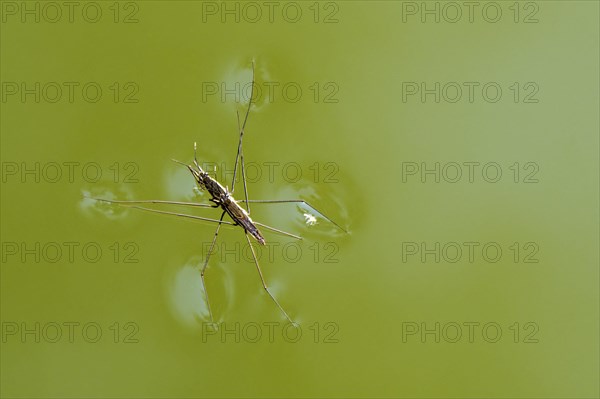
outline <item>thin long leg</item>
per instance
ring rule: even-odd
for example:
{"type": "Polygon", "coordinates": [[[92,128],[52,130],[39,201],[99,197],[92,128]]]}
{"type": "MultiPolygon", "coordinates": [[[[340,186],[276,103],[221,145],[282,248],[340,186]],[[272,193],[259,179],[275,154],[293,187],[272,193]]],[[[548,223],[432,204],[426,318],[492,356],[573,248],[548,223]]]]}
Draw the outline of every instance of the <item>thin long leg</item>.
{"type": "MultiPolygon", "coordinates": [[[[327,220],[346,233],[349,233],[338,224],[328,217],[322,212],[318,210],[313,206],[305,200],[297,199],[292,199],[290,200],[248,200],[249,203],[267,204],[272,203],[270,204],[277,203],[302,203],[311,208],[315,211],[321,215],[327,220]]],[[[244,200],[239,200],[236,202],[240,202],[244,200]]]]}
{"type": "Polygon", "coordinates": [[[249,245],[251,249],[252,255],[264,289],[279,308],[284,315],[291,324],[297,325],[291,319],[287,313],[284,309],[272,294],[269,289],[266,283],[262,272],[260,268],[258,260],[251,242],[248,236],[247,232],[245,232],[245,236],[249,245]]]}
{"type": "Polygon", "coordinates": [[[262,227],[268,230],[270,230],[278,233],[284,235],[300,240],[302,240],[302,237],[284,231],[255,221],[253,221],[254,224],[262,227]]]}
{"type": "MultiPolygon", "coordinates": [[[[241,136],[240,139],[239,149],[241,165],[242,177],[244,190],[245,200],[246,210],[250,215],[250,209],[248,201],[248,193],[246,180],[245,169],[245,164],[244,159],[243,148],[241,145],[241,136]]],[[[239,114],[236,110],[238,125],[238,130],[241,130],[240,125],[239,114]]]]}
{"type": "Polygon", "coordinates": [[[210,304],[208,293],[206,288],[205,277],[205,272],[207,268],[209,260],[214,248],[217,238],[222,222],[224,216],[227,212],[223,212],[219,220],[213,239],[202,268],[201,271],[201,279],[205,295],[208,310],[211,322],[213,322],[213,316],[210,304]]]}
{"type": "Polygon", "coordinates": [[[163,214],[176,216],[180,217],[193,219],[210,222],[218,223],[222,224],[235,225],[233,222],[225,221],[209,218],[202,217],[198,216],[179,213],[159,210],[144,207],[136,206],[129,206],[128,208],[138,209],[149,212],[163,214]]]}
{"type": "MultiPolygon", "coordinates": [[[[236,177],[238,162],[241,154],[242,148],[242,141],[244,132],[252,102],[253,92],[254,86],[255,74],[254,61],[252,61],[252,78],[251,91],[247,110],[244,119],[243,123],[240,129],[240,135],[237,152],[235,160],[234,169],[231,192],[234,192],[236,177]]],[[[238,118],[238,126],[239,124],[239,116],[238,118]]]]}
{"type": "Polygon", "coordinates": [[[189,202],[172,201],[160,200],[111,200],[99,198],[89,197],[86,196],[85,198],[93,199],[93,200],[111,203],[118,204],[141,204],[145,203],[162,204],[168,204],[184,206],[202,207],[209,208],[213,208],[214,205],[189,202]]]}

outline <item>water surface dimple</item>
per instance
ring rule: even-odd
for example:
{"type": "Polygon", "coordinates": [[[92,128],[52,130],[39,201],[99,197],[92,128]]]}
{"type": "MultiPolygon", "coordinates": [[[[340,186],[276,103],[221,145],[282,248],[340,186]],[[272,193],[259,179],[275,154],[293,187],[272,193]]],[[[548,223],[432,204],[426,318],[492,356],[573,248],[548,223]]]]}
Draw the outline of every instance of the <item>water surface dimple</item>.
{"type": "Polygon", "coordinates": [[[119,187],[118,192],[100,187],[96,187],[90,190],[86,189],[81,189],[81,198],[79,201],[79,207],[82,212],[87,215],[100,215],[111,220],[116,220],[123,219],[128,216],[129,210],[125,207],[119,206],[98,200],[98,199],[115,200],[132,200],[133,198],[130,190],[125,187],[119,187]]]}
{"type": "Polygon", "coordinates": [[[199,331],[204,323],[214,322],[218,323],[224,320],[235,300],[235,287],[230,268],[220,266],[214,253],[205,274],[208,293],[213,314],[213,319],[211,321],[200,271],[205,259],[201,256],[193,256],[185,263],[170,270],[167,280],[167,300],[174,318],[185,328],[195,331],[199,331]],[[219,268],[219,274],[215,270],[219,268]],[[213,281],[217,278],[221,281],[213,281]]]}

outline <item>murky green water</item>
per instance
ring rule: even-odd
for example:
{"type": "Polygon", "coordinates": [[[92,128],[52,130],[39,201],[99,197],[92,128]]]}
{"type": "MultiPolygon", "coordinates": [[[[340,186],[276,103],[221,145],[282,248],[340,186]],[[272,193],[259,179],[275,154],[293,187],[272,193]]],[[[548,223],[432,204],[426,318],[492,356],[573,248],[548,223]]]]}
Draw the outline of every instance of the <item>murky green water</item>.
{"type": "MultiPolygon", "coordinates": [[[[2,264],[1,273],[2,323],[1,394],[6,397],[598,397],[598,6],[597,2],[476,3],[472,9],[459,3],[413,2],[234,3],[146,1],[79,3],[71,10],[62,3],[2,2],[1,52],[2,108],[2,264]],[[250,114],[244,141],[249,196],[256,199],[304,198],[350,231],[344,235],[312,211],[289,204],[252,206],[253,219],[304,237],[302,242],[265,232],[269,245],[260,251],[262,269],[276,297],[301,328],[292,328],[263,290],[244,237],[239,227],[224,226],[207,273],[207,286],[219,331],[211,329],[198,270],[216,227],[210,224],[95,203],[82,195],[119,199],[206,200],[206,195],[194,191],[191,175],[171,160],[192,161],[194,140],[198,142],[198,157],[229,184],[238,140],[236,111],[245,112],[253,58],[256,65],[257,101],[250,114]]],[[[218,219],[218,209],[159,208],[218,219]]],[[[240,181],[234,194],[244,197],[240,181]]]]}

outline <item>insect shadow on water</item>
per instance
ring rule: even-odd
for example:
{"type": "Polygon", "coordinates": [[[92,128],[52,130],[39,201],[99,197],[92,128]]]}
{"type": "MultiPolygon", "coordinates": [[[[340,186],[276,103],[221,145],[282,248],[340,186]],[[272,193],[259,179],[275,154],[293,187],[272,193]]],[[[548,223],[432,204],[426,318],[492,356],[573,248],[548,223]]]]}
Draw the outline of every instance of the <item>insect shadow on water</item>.
{"type": "Polygon", "coordinates": [[[194,159],[192,164],[187,164],[173,159],[173,161],[186,167],[192,174],[199,189],[207,191],[211,197],[209,201],[214,204],[159,200],[116,200],[88,197],[97,201],[121,205],[150,212],[194,219],[217,224],[213,239],[200,270],[202,285],[211,322],[214,320],[206,287],[205,277],[210,258],[213,251],[222,224],[242,227],[246,239],[251,250],[252,256],[263,287],[266,292],[290,323],[295,324],[283,307],[271,292],[267,284],[250,239],[250,235],[261,245],[265,245],[266,241],[259,228],[300,240],[300,236],[255,221],[250,218],[250,204],[270,204],[293,203],[303,204],[321,215],[329,222],[347,234],[346,230],[306,201],[301,199],[267,199],[261,200],[249,199],[246,181],[243,147],[243,139],[246,125],[252,103],[254,84],[254,60],[252,66],[252,79],[250,96],[243,122],[240,124],[239,112],[236,112],[239,132],[239,139],[230,191],[200,167],[196,154],[196,143],[194,143],[194,159]],[[222,211],[219,219],[198,216],[144,207],[137,204],[168,204],[173,205],[206,208],[220,208],[222,211]],[[237,173],[238,165],[240,165],[244,194],[244,200],[237,200],[233,197],[237,173]],[[226,213],[232,221],[224,220],[226,213]],[[240,204],[245,205],[245,209],[240,204]]]}

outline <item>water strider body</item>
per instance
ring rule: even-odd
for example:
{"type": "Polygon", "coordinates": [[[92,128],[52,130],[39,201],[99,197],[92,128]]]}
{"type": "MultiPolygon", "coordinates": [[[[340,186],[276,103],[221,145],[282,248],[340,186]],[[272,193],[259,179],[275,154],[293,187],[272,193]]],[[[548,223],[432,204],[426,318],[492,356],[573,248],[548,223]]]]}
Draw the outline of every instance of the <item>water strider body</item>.
{"type": "MultiPolygon", "coordinates": [[[[235,225],[239,225],[262,245],[265,245],[266,241],[246,210],[239,205],[227,188],[222,185],[201,168],[197,161],[195,156],[193,165],[188,165],[184,164],[190,171],[194,177],[199,188],[207,191],[212,197],[209,201],[213,202],[216,207],[221,207],[231,218],[235,225]]],[[[194,152],[196,155],[196,143],[194,143],[194,152]]]]}

